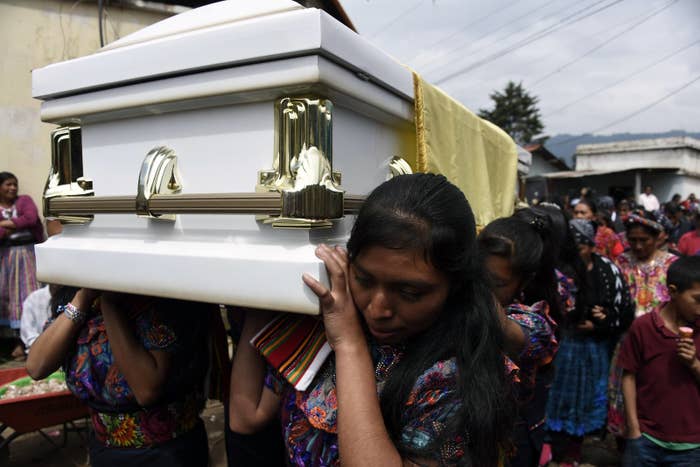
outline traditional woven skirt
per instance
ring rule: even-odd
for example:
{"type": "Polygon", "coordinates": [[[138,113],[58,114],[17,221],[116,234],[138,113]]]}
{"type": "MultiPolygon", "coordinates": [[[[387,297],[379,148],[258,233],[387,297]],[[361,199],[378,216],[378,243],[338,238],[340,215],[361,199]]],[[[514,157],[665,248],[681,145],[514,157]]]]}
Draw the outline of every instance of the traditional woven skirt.
{"type": "Polygon", "coordinates": [[[609,343],[605,340],[598,340],[590,336],[567,335],[562,340],[554,361],[555,374],[546,409],[546,429],[576,436],[581,436],[602,428],[605,424],[607,412],[607,388],[609,365],[609,343]]]}
{"type": "Polygon", "coordinates": [[[23,302],[28,295],[38,288],[36,277],[36,269],[34,249],[34,244],[20,246],[4,247],[0,248],[0,327],[8,327],[14,329],[19,329],[23,302]]]}

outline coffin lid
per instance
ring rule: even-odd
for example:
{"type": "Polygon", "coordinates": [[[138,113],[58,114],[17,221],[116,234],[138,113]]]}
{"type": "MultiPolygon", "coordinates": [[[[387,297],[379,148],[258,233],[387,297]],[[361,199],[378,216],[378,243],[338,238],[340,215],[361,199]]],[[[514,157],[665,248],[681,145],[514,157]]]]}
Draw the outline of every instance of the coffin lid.
{"type": "Polygon", "coordinates": [[[46,100],[176,76],[292,57],[320,55],[354,72],[363,79],[373,82],[407,100],[413,100],[412,74],[394,59],[323,11],[315,8],[304,8],[291,0],[257,0],[253,2],[230,0],[201,7],[164,20],[112,43],[93,54],[33,70],[32,97],[46,100]]]}

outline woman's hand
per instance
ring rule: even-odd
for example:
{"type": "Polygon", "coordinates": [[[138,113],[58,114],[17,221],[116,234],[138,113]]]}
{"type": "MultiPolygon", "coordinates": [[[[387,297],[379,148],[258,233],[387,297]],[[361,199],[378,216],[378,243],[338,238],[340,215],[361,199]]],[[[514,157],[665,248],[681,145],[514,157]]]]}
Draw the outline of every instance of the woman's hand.
{"type": "Polygon", "coordinates": [[[325,330],[328,341],[332,348],[337,351],[338,347],[347,345],[352,346],[359,344],[366,345],[366,341],[362,328],[360,318],[351,295],[348,282],[349,268],[349,260],[347,252],[342,248],[338,246],[332,248],[322,243],[316,250],[317,257],[323,261],[327,270],[331,285],[330,290],[317,280],[307,274],[303,274],[303,281],[318,297],[324,321],[325,330]]]}
{"type": "Polygon", "coordinates": [[[15,223],[10,220],[3,220],[1,221],[0,222],[0,227],[5,228],[3,229],[8,229],[12,230],[16,229],[15,223]]]}
{"type": "Polygon", "coordinates": [[[605,308],[601,306],[597,305],[596,305],[592,307],[592,318],[597,321],[600,322],[604,321],[607,315],[605,308]]]}
{"type": "Polygon", "coordinates": [[[85,288],[80,288],[76,293],[72,300],[69,302],[71,303],[82,312],[87,314],[91,309],[94,302],[102,293],[101,291],[93,289],[85,288]]]}

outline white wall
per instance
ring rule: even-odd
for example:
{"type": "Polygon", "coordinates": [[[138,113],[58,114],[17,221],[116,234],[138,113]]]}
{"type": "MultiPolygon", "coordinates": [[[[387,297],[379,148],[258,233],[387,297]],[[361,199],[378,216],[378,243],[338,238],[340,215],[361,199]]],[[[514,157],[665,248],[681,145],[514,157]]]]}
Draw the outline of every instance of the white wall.
{"type": "MultiPolygon", "coordinates": [[[[56,127],[41,122],[39,116],[39,102],[31,98],[31,70],[56,62],[87,55],[99,49],[99,38],[97,14],[97,2],[83,2],[56,0],[2,0],[0,4],[0,43],[2,47],[0,66],[0,129],[0,171],[6,170],[15,173],[19,180],[21,193],[30,195],[39,206],[50,163],[50,131],[56,127]]],[[[106,10],[105,44],[166,18],[170,14],[108,6],[106,10]]]]}

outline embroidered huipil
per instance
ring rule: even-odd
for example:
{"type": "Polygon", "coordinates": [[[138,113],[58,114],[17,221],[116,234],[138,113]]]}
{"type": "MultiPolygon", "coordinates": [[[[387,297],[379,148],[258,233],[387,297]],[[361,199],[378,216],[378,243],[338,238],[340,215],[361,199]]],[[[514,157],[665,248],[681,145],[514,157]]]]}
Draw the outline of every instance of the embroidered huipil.
{"type": "Polygon", "coordinates": [[[570,278],[557,269],[555,269],[555,272],[557,284],[557,292],[561,300],[564,312],[568,313],[576,309],[576,295],[577,289],[573,279],[570,278]]]}
{"type": "Polygon", "coordinates": [[[535,386],[535,380],[537,373],[537,369],[552,362],[558,348],[558,344],[555,335],[556,324],[549,314],[549,305],[544,301],[540,301],[530,306],[518,303],[510,304],[506,310],[507,318],[518,324],[525,331],[527,343],[520,354],[517,363],[519,370],[518,374],[520,381],[519,387],[520,391],[519,401],[523,402],[529,399],[535,386]]]}
{"type": "MultiPolygon", "coordinates": [[[[337,405],[334,358],[330,358],[321,370],[310,387],[304,392],[294,390],[291,385],[283,381],[272,368],[268,373],[265,384],[281,396],[282,405],[281,416],[283,432],[291,466],[339,466],[337,431],[337,405]]],[[[457,367],[454,359],[437,362],[418,378],[408,398],[404,415],[401,442],[407,447],[416,451],[423,450],[439,437],[451,416],[459,410],[460,403],[456,396],[457,380],[457,367]]],[[[371,349],[374,363],[378,394],[381,394],[385,381],[402,356],[402,348],[394,346],[380,346],[373,343],[371,349]]],[[[456,464],[465,454],[467,433],[462,433],[454,436],[434,453],[427,453],[425,457],[430,457],[444,465],[456,464]]]]}
{"type": "Polygon", "coordinates": [[[627,282],[631,296],[636,305],[635,318],[654,310],[662,303],[671,300],[666,283],[666,276],[668,268],[679,257],[664,251],[657,251],[655,257],[650,262],[644,263],[637,261],[631,252],[626,252],[617,257],[617,264],[627,282]]]}
{"type": "Polygon", "coordinates": [[[192,319],[185,321],[186,315],[176,307],[175,302],[150,299],[128,300],[128,314],[138,341],[148,350],[162,350],[172,354],[171,370],[161,402],[149,407],[140,407],[124,376],[115,364],[102,315],[96,305],[95,312],[84,324],[78,336],[76,351],[68,359],[64,366],[67,386],[78,398],[86,402],[90,409],[96,440],[109,447],[141,448],[165,442],[190,431],[199,421],[199,414],[204,405],[204,376],[207,366],[202,357],[207,355],[205,331],[192,319]]]}

